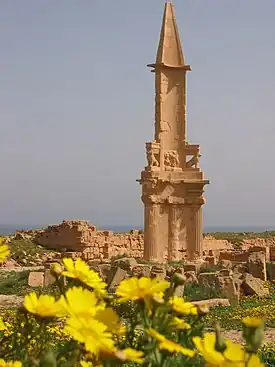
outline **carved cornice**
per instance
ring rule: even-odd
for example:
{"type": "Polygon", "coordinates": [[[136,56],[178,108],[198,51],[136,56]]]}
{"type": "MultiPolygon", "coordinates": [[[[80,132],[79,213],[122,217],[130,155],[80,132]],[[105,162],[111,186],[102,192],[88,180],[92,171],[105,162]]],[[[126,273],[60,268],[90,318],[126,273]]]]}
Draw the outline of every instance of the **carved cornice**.
{"type": "Polygon", "coordinates": [[[189,197],[185,198],[185,205],[192,206],[200,206],[204,205],[206,201],[204,197],[202,196],[200,197],[189,197]]]}

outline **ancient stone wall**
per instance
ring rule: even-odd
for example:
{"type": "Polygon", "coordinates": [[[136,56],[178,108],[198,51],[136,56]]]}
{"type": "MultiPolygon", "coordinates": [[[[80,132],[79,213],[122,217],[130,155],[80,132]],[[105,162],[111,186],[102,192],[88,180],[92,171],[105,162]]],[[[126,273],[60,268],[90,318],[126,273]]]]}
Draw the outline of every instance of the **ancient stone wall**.
{"type": "Polygon", "coordinates": [[[34,242],[45,247],[68,253],[69,252],[73,252],[72,256],[77,256],[81,254],[85,259],[104,258],[108,258],[125,254],[132,257],[139,258],[143,257],[143,235],[139,234],[139,230],[133,230],[129,233],[115,233],[111,231],[97,231],[96,226],[90,226],[88,221],[64,221],[60,224],[47,227],[44,231],[39,232],[35,237],[34,242]]]}
{"type": "MultiPolygon", "coordinates": [[[[144,235],[137,230],[132,230],[128,233],[115,233],[111,231],[98,231],[95,226],[89,225],[88,221],[64,221],[58,225],[53,225],[41,230],[27,231],[18,231],[13,238],[18,239],[28,239],[42,246],[62,252],[73,257],[81,256],[86,259],[110,258],[120,255],[125,255],[136,258],[142,258],[144,246],[144,235]]],[[[235,262],[243,262],[248,260],[249,252],[256,251],[264,251],[266,256],[266,262],[275,261],[275,238],[261,239],[263,238],[244,240],[242,250],[234,250],[233,244],[226,240],[218,240],[211,236],[206,236],[203,240],[203,251],[204,259],[208,261],[210,265],[214,265],[221,260],[229,260],[235,262]]],[[[167,247],[163,255],[167,260],[167,247]]]]}

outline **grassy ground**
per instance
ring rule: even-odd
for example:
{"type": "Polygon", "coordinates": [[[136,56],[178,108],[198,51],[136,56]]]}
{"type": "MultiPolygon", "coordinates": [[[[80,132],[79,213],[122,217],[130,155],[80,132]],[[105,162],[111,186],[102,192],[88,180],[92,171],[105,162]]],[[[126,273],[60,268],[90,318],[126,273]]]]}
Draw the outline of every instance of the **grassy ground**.
{"type": "Polygon", "coordinates": [[[204,237],[209,235],[219,240],[227,240],[236,246],[236,247],[241,246],[242,241],[246,239],[249,240],[249,239],[253,239],[260,238],[267,239],[275,237],[275,231],[266,231],[264,232],[240,232],[242,233],[234,232],[222,232],[206,233],[205,232],[204,237]]]}
{"type": "Polygon", "coordinates": [[[28,286],[28,279],[30,271],[26,270],[27,271],[16,272],[14,271],[10,272],[4,271],[0,271],[0,294],[5,295],[10,295],[23,296],[29,293],[34,290],[40,293],[47,293],[47,294],[55,292],[55,290],[58,288],[54,285],[45,288],[39,287],[35,288],[28,286]]]}
{"type": "Polygon", "coordinates": [[[44,255],[50,252],[54,252],[27,240],[13,240],[8,244],[11,251],[12,257],[16,262],[22,266],[29,266],[36,265],[37,261],[38,260],[44,255]]]}
{"type": "Polygon", "coordinates": [[[243,317],[250,316],[264,318],[266,326],[271,328],[275,328],[275,288],[274,284],[270,286],[270,295],[265,298],[260,298],[256,296],[247,297],[243,298],[238,306],[219,307],[212,309],[210,313],[207,317],[207,326],[211,328],[218,320],[222,328],[229,330],[241,330],[241,321],[243,317]]]}

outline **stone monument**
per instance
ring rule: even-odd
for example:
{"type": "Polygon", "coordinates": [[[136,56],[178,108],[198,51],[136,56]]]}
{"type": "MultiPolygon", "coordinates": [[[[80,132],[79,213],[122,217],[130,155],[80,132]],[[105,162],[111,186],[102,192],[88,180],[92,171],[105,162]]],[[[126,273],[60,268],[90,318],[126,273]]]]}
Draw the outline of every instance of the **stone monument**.
{"type": "Polygon", "coordinates": [[[186,71],[191,71],[191,67],[185,63],[174,12],[173,4],[166,2],[159,44],[155,63],[148,65],[155,74],[155,135],[153,141],[146,143],[147,166],[141,173],[141,179],[137,180],[142,186],[142,200],[144,204],[144,259],[156,262],[176,261],[186,258],[194,260],[202,257],[202,206],[205,202],[203,195],[205,183],[209,185],[209,181],[204,179],[203,174],[199,167],[200,151],[199,145],[188,144],[186,137],[186,71]]]}

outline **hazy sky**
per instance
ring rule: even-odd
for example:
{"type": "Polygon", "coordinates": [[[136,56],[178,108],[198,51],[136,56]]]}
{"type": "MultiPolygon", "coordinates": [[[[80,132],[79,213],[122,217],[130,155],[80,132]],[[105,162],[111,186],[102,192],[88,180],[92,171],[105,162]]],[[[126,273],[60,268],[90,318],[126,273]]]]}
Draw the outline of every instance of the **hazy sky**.
{"type": "MultiPolygon", "coordinates": [[[[0,139],[0,223],[31,224],[54,223],[66,219],[87,219],[96,224],[106,225],[141,224],[143,220],[143,207],[140,199],[141,187],[135,182],[145,164],[144,142],[152,140],[154,109],[154,76],[145,65],[154,61],[160,32],[164,1],[158,0],[1,0],[0,5],[0,139]]],[[[211,183],[206,189],[207,204],[204,209],[205,225],[275,225],[275,142],[274,104],[275,100],[275,48],[274,44],[275,26],[275,0],[175,0],[176,15],[186,60],[193,68],[188,75],[188,139],[193,143],[200,143],[202,154],[201,165],[211,183]]]]}

